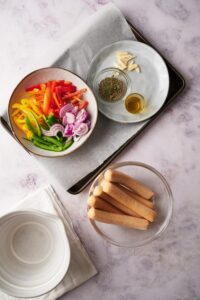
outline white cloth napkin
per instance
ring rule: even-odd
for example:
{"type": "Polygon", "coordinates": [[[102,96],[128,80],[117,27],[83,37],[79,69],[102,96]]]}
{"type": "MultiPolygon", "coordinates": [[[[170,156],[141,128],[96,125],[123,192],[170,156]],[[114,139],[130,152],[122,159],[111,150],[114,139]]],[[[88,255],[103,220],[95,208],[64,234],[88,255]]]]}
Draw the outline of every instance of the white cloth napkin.
{"type": "MultiPolygon", "coordinates": [[[[48,293],[42,296],[35,298],[29,298],[29,300],[33,299],[36,300],[54,300],[62,296],[62,295],[80,285],[95,275],[97,271],[90,259],[73,228],[69,215],[51,186],[47,186],[39,190],[22,200],[12,211],[23,210],[36,209],[45,212],[49,213],[54,214],[60,217],[63,222],[65,226],[66,233],[68,237],[70,243],[71,253],[71,260],[70,264],[69,269],[63,280],[55,289],[48,293]]],[[[0,291],[0,300],[17,300],[20,298],[15,298],[11,296],[5,294],[0,291]]]]}

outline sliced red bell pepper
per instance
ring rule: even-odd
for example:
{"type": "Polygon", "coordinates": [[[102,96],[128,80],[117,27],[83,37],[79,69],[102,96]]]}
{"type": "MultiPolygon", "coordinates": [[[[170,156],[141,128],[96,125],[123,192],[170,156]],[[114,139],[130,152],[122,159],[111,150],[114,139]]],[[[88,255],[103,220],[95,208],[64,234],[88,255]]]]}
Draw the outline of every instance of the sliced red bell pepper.
{"type": "Polygon", "coordinates": [[[52,81],[51,86],[51,96],[50,103],[50,107],[54,109],[58,107],[56,103],[55,102],[53,95],[55,93],[55,89],[56,81],[54,81],[56,80],[52,81]]]}
{"type": "Polygon", "coordinates": [[[69,93],[77,92],[75,91],[77,90],[75,86],[71,84],[67,85],[69,86],[62,86],[61,88],[61,92],[64,97],[64,94],[69,93]]]}
{"type": "Polygon", "coordinates": [[[26,89],[27,93],[29,91],[35,90],[33,89],[37,89],[41,90],[41,88],[40,84],[36,84],[38,85],[33,85],[27,88],[26,89]]]}
{"type": "Polygon", "coordinates": [[[58,80],[60,81],[56,81],[56,86],[67,86],[72,84],[72,82],[63,80],[58,80]]]}
{"type": "Polygon", "coordinates": [[[64,84],[64,86],[67,86],[72,84],[72,82],[70,81],[65,81],[64,84]]]}
{"type": "Polygon", "coordinates": [[[58,107],[56,103],[55,102],[54,97],[53,100],[51,98],[50,104],[50,108],[53,110],[57,108],[58,107]]]}
{"type": "Polygon", "coordinates": [[[53,114],[55,117],[55,118],[59,118],[59,110],[61,109],[57,108],[59,109],[54,109],[53,114]]]}
{"type": "Polygon", "coordinates": [[[64,80],[59,80],[57,81],[56,82],[56,86],[62,86],[66,83],[65,82],[64,80]]]}
{"type": "Polygon", "coordinates": [[[53,97],[55,105],[56,103],[57,108],[60,108],[61,105],[58,100],[55,92],[53,92],[53,97]]]}

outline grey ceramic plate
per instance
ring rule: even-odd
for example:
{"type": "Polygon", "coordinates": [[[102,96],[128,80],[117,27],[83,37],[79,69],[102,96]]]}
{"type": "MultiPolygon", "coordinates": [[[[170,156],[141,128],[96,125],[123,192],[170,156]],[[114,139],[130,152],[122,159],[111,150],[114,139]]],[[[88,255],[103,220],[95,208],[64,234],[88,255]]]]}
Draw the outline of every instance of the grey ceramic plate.
{"type": "Polygon", "coordinates": [[[112,120],[123,123],[134,123],[146,120],[152,116],[161,108],[165,101],[169,90],[169,74],[165,63],[161,56],[151,47],[143,43],[136,41],[120,41],[107,46],[100,51],[93,59],[89,68],[87,80],[88,84],[92,87],[95,76],[104,68],[113,67],[116,60],[116,51],[127,51],[137,56],[135,60],[142,70],[139,74],[135,71],[127,72],[131,80],[131,91],[143,95],[145,99],[145,109],[139,114],[131,114],[125,109],[124,102],[120,101],[113,103],[106,103],[97,98],[99,111],[112,120]]]}

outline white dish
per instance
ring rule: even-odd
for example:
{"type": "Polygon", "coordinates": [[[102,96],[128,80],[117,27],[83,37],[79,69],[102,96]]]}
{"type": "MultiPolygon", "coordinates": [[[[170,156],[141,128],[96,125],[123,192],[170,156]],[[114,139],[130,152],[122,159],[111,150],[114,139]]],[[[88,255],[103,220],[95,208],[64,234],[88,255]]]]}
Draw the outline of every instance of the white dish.
{"type": "Polygon", "coordinates": [[[98,113],[97,105],[95,97],[93,93],[86,83],[78,76],[72,72],[66,69],[49,67],[37,70],[31,73],[24,78],[17,86],[13,92],[10,99],[8,109],[8,113],[9,119],[11,126],[13,132],[18,141],[30,152],[40,156],[51,157],[59,157],[67,155],[73,152],[81,146],[82,146],[92,133],[96,124],[98,113]],[[48,151],[37,147],[33,145],[33,143],[24,139],[25,135],[16,125],[11,115],[12,113],[12,104],[19,102],[20,99],[24,97],[25,91],[26,88],[33,85],[48,81],[50,80],[62,80],[71,81],[79,89],[86,88],[87,90],[83,98],[89,102],[88,108],[87,109],[90,114],[91,118],[91,127],[87,134],[83,136],[80,140],[75,142],[67,149],[63,151],[59,152],[48,151]]]}
{"type": "Polygon", "coordinates": [[[0,289],[7,294],[16,297],[26,298],[39,296],[48,292],[60,283],[68,269],[70,261],[70,249],[69,244],[62,221],[56,216],[45,213],[35,210],[25,211],[14,212],[3,216],[0,220],[0,289]]]}
{"type": "Polygon", "coordinates": [[[96,94],[99,111],[107,117],[115,121],[123,123],[134,123],[146,120],[152,116],[161,108],[165,101],[169,90],[169,74],[165,63],[161,56],[152,48],[146,44],[135,41],[120,41],[107,46],[100,51],[93,59],[88,72],[87,82],[92,88],[93,84],[93,81],[97,74],[103,69],[113,67],[116,60],[116,51],[127,51],[137,56],[135,60],[141,69],[141,72],[131,71],[127,73],[131,80],[131,92],[141,94],[145,99],[145,108],[141,113],[137,114],[129,113],[126,109],[123,101],[119,101],[114,103],[110,103],[100,100],[96,94]]]}

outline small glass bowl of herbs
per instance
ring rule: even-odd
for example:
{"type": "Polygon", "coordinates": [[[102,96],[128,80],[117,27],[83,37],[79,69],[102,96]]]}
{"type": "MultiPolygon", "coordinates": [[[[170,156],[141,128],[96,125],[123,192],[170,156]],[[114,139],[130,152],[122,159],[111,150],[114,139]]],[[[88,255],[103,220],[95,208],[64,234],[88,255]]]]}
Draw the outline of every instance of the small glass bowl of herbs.
{"type": "Polygon", "coordinates": [[[98,73],[94,79],[93,84],[93,89],[98,99],[108,103],[114,103],[123,99],[128,92],[130,88],[131,83],[129,78],[127,74],[121,70],[116,68],[106,68],[104,69],[103,69],[98,73]]]}

